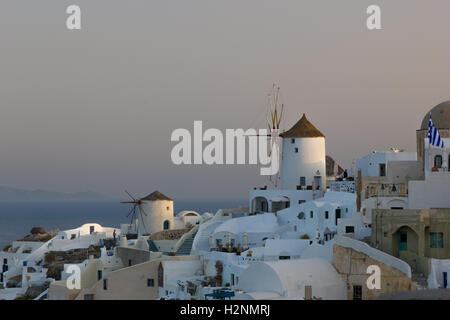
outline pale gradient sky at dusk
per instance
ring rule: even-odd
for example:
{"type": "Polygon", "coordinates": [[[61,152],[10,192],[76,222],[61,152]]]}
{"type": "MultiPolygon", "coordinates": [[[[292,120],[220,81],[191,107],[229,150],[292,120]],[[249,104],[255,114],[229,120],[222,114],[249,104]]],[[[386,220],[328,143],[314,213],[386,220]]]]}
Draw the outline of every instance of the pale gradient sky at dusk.
{"type": "Polygon", "coordinates": [[[406,0],[290,1],[244,0],[193,1],[142,0],[120,1],[113,0],[33,1],[9,0],[0,3],[0,152],[0,185],[29,189],[39,188],[66,192],[92,190],[116,197],[124,195],[124,188],[137,195],[145,195],[157,189],[174,198],[230,198],[245,199],[253,186],[267,184],[256,166],[175,166],[170,161],[171,133],[176,128],[193,129],[193,120],[202,120],[206,128],[232,128],[265,127],[266,95],[275,81],[281,86],[285,107],[284,128],[289,129],[303,114],[326,135],[327,153],[349,168],[353,160],[372,151],[398,147],[415,152],[415,132],[426,112],[439,103],[450,98],[450,42],[448,38],[450,27],[450,4],[448,0],[420,1],[406,0]],[[68,31],[65,26],[66,7],[75,3],[82,8],[82,31],[68,31]],[[370,31],[366,28],[366,7],[376,3],[382,7],[382,30],[370,31]]]}

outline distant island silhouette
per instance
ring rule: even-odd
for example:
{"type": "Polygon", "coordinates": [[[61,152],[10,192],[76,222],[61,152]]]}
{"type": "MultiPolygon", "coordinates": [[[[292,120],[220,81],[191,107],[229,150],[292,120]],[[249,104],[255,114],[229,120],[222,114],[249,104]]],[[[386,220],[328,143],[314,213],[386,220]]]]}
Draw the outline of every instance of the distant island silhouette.
{"type": "Polygon", "coordinates": [[[112,200],[108,196],[92,191],[88,191],[69,193],[45,190],[38,189],[34,190],[28,190],[8,187],[6,186],[0,186],[0,202],[15,201],[84,201],[107,200],[112,200]]]}

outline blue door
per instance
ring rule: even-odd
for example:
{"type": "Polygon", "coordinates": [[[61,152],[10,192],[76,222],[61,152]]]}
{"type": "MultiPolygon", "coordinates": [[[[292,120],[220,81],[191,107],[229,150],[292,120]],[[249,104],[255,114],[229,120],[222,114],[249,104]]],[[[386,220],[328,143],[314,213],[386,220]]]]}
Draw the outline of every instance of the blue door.
{"type": "Polygon", "coordinates": [[[399,251],[406,251],[407,249],[407,232],[402,231],[404,232],[399,232],[398,239],[398,245],[399,251]]]}
{"type": "Polygon", "coordinates": [[[167,220],[165,221],[164,221],[163,225],[163,229],[166,230],[168,230],[170,226],[170,224],[168,220],[167,220]]]}

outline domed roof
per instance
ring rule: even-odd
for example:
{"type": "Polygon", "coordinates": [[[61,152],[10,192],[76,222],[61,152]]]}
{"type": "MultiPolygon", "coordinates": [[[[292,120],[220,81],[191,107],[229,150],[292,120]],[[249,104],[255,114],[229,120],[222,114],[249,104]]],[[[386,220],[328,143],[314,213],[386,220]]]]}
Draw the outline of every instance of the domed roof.
{"type": "Polygon", "coordinates": [[[431,111],[432,120],[434,125],[437,129],[450,129],[450,101],[445,101],[436,106],[429,111],[425,116],[422,121],[420,130],[428,130],[429,119],[429,115],[431,111]]]}
{"type": "Polygon", "coordinates": [[[163,194],[158,191],[154,191],[154,192],[145,197],[140,199],[140,200],[145,201],[149,201],[166,200],[173,201],[173,200],[163,194]]]}
{"type": "Polygon", "coordinates": [[[280,134],[281,137],[286,138],[293,138],[314,137],[324,137],[324,136],[306,117],[304,113],[302,117],[291,129],[280,134]]]}

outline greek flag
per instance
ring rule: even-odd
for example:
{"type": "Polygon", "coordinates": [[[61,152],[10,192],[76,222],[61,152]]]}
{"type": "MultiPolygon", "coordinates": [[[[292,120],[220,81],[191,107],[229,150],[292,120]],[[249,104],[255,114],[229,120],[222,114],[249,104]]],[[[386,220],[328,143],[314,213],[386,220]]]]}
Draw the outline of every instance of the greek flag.
{"type": "Polygon", "coordinates": [[[430,113],[429,121],[428,136],[430,145],[436,146],[439,147],[444,148],[444,142],[440,136],[438,131],[435,127],[432,121],[431,115],[430,113]]]}

